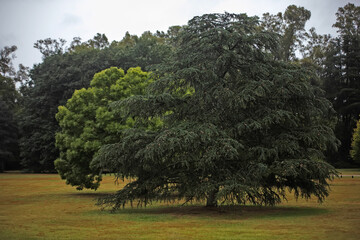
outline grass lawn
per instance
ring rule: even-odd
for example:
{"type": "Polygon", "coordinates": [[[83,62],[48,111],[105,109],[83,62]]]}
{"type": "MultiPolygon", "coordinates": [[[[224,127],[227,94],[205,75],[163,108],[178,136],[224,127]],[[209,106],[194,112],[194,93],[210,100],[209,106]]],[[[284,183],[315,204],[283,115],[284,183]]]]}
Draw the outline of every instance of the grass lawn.
{"type": "Polygon", "coordinates": [[[337,239],[360,239],[360,177],[352,177],[347,175],[360,175],[360,169],[353,170],[340,170],[346,177],[335,179],[332,183],[332,191],[328,199],[320,206],[315,199],[309,201],[301,200],[296,201],[289,194],[289,201],[275,207],[256,207],[252,206],[230,207],[223,207],[216,210],[204,208],[200,205],[194,205],[182,206],[178,203],[170,204],[158,203],[146,208],[128,208],[112,214],[107,211],[100,211],[98,207],[94,205],[96,198],[104,194],[116,191],[121,185],[114,185],[112,176],[105,177],[99,190],[95,192],[89,190],[78,191],[64,183],[57,174],[24,174],[8,173],[0,174],[0,239],[244,239],[337,239]]]}

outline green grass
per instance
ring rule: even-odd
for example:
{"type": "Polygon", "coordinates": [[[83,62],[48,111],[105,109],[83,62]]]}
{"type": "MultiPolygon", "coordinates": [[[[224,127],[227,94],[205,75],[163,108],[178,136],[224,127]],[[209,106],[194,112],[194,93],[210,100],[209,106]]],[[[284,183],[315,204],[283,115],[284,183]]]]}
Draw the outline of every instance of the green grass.
{"type": "MultiPolygon", "coordinates": [[[[328,199],[321,205],[314,199],[308,201],[302,200],[295,201],[289,194],[289,201],[275,207],[239,206],[227,206],[216,209],[208,209],[199,204],[183,206],[179,203],[168,204],[164,203],[156,203],[146,208],[129,208],[113,213],[102,211],[95,205],[96,198],[104,194],[114,192],[124,184],[114,185],[112,176],[106,176],[99,190],[95,192],[89,190],[78,191],[64,183],[58,175],[44,174],[26,174],[6,173],[0,175],[0,239],[359,239],[360,232],[360,177],[346,177],[335,179],[332,183],[332,191],[328,199]]],[[[360,169],[345,170],[339,170],[344,174],[360,175],[360,169]]]]}

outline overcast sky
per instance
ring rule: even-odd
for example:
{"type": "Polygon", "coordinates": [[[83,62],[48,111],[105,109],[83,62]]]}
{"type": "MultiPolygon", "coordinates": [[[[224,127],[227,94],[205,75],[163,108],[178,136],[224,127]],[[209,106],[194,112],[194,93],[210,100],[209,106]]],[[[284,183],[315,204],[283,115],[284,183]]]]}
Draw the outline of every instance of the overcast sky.
{"type": "Polygon", "coordinates": [[[360,0],[257,0],[253,1],[249,0],[0,0],[0,48],[12,45],[17,45],[15,65],[21,63],[32,68],[33,64],[41,62],[41,55],[38,50],[33,48],[33,44],[39,39],[52,38],[63,38],[70,43],[74,37],[81,37],[83,41],[90,39],[97,33],[105,33],[110,42],[114,40],[121,40],[128,30],[131,34],[141,35],[145,31],[166,31],[169,26],[186,24],[192,17],[208,13],[221,13],[225,12],[236,13],[246,13],[250,16],[256,15],[260,16],[266,12],[275,13],[284,11],[288,5],[294,4],[298,6],[302,6],[311,11],[312,16],[306,28],[315,27],[318,33],[325,34],[325,33],[336,34],[336,29],[331,27],[335,20],[335,14],[338,8],[343,6],[350,2],[360,5],[360,0]]]}

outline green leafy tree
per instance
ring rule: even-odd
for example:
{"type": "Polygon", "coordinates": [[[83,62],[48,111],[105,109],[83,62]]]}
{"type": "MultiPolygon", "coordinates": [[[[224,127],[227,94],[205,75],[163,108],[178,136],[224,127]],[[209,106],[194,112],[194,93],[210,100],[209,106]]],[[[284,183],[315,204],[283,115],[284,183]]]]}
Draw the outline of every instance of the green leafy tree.
{"type": "Polygon", "coordinates": [[[95,38],[91,39],[87,42],[89,46],[90,46],[97,49],[103,49],[109,46],[108,38],[107,38],[105,34],[102,34],[98,33],[93,37],[95,38]]]}
{"type": "Polygon", "coordinates": [[[173,44],[174,42],[174,41],[181,30],[182,27],[177,25],[175,26],[170,26],[166,33],[162,31],[157,31],[156,34],[158,37],[162,38],[169,44],[173,44]]]}
{"type": "Polygon", "coordinates": [[[306,59],[309,60],[316,65],[319,71],[318,75],[321,76],[322,74],[321,70],[325,67],[324,66],[328,52],[329,52],[333,39],[332,39],[330,34],[321,35],[317,34],[315,28],[310,28],[310,30],[305,34],[306,36],[307,41],[303,48],[301,49],[300,49],[303,56],[302,60],[306,59]]]}
{"type": "Polygon", "coordinates": [[[13,66],[12,61],[15,57],[15,51],[17,50],[17,46],[14,45],[10,47],[6,46],[2,49],[0,51],[0,72],[4,77],[7,76],[12,76],[15,74],[15,70],[13,66]]]}
{"type": "Polygon", "coordinates": [[[19,169],[19,164],[18,129],[17,114],[21,109],[21,96],[16,87],[16,83],[21,83],[27,80],[28,69],[21,64],[19,65],[19,69],[17,72],[15,69],[12,62],[15,57],[16,45],[9,47],[6,46],[0,50],[0,114],[1,112],[0,121],[0,171],[3,171],[7,169],[19,169]]]}
{"type": "Polygon", "coordinates": [[[128,48],[135,46],[137,41],[138,41],[138,36],[134,35],[132,35],[128,32],[126,32],[124,38],[119,42],[116,41],[112,42],[113,47],[115,45],[119,47],[128,48]]]}
{"type": "Polygon", "coordinates": [[[280,35],[280,40],[279,38],[280,44],[276,56],[279,59],[286,61],[292,60],[296,58],[295,54],[297,49],[301,49],[303,45],[303,41],[306,37],[305,24],[309,20],[311,16],[311,12],[303,7],[298,7],[294,5],[289,5],[283,14],[280,11],[277,15],[272,15],[268,13],[263,14],[261,27],[266,30],[274,32],[280,35]]]}
{"type": "Polygon", "coordinates": [[[70,98],[75,89],[80,89],[89,86],[90,81],[95,73],[116,64],[112,60],[112,55],[108,53],[104,54],[93,48],[88,50],[75,53],[56,54],[45,58],[42,63],[34,66],[30,73],[30,80],[27,85],[23,87],[24,108],[20,115],[20,119],[19,123],[21,134],[20,144],[21,150],[21,162],[24,169],[33,172],[50,172],[55,171],[54,166],[54,160],[58,158],[59,153],[55,146],[55,133],[60,129],[54,115],[57,113],[57,107],[66,103],[66,100],[70,98]]]}
{"type": "Polygon", "coordinates": [[[309,198],[314,195],[321,202],[328,194],[328,181],[336,172],[333,167],[322,160],[323,156],[322,152],[331,147],[336,147],[336,139],[331,128],[333,110],[330,103],[323,96],[322,90],[310,84],[310,79],[315,77],[305,69],[293,64],[275,60],[273,55],[278,46],[276,35],[260,30],[257,17],[249,17],[244,14],[226,14],[209,14],[193,18],[177,35],[177,48],[171,60],[162,65],[160,79],[149,86],[150,95],[131,97],[122,101],[113,103],[112,107],[137,120],[158,116],[162,118],[164,125],[160,130],[129,129],[123,131],[123,136],[118,143],[103,145],[92,164],[111,170],[121,178],[127,177],[134,179],[115,194],[101,199],[98,204],[111,205],[115,210],[129,202],[137,201],[146,204],[154,200],[184,199],[188,201],[206,199],[208,206],[216,206],[219,202],[241,204],[248,202],[256,204],[277,204],[285,197],[286,188],[293,191],[296,197],[309,198]],[[189,88],[194,90],[193,94],[185,94],[189,88]]]}
{"type": "Polygon", "coordinates": [[[97,168],[91,168],[90,163],[94,155],[103,144],[113,143],[119,141],[122,129],[131,127],[133,122],[131,118],[122,120],[120,116],[115,116],[108,106],[111,102],[129,97],[133,95],[139,95],[144,94],[145,87],[152,81],[148,73],[144,72],[139,68],[130,68],[125,75],[124,70],[112,67],[94,75],[89,88],[85,89],[76,90],[73,95],[67,102],[65,106],[60,106],[56,117],[62,130],[56,134],[56,145],[60,151],[60,158],[55,161],[55,167],[63,179],[66,179],[66,183],[77,187],[78,190],[85,188],[97,189],[101,180],[101,169],[97,168]]]}
{"type": "Polygon", "coordinates": [[[58,54],[61,54],[65,52],[65,48],[66,40],[60,38],[59,40],[48,38],[39,40],[35,43],[34,44],[34,48],[38,49],[43,55],[43,59],[44,59],[50,56],[58,54]]]}
{"type": "Polygon", "coordinates": [[[11,110],[15,110],[17,103],[18,99],[19,101],[20,95],[16,88],[14,79],[0,75],[0,96],[1,100],[5,102],[11,110]]]}
{"type": "Polygon", "coordinates": [[[110,44],[109,45],[108,39],[105,34],[103,34],[97,33],[93,38],[85,42],[81,42],[81,38],[79,37],[74,37],[72,43],[71,41],[70,46],[67,50],[70,52],[82,51],[92,49],[99,49],[99,50],[107,48],[110,44]]]}
{"type": "Polygon", "coordinates": [[[30,78],[26,85],[22,89],[24,97],[24,110],[21,114],[20,119],[20,123],[21,137],[20,141],[22,166],[26,169],[33,172],[42,172],[55,171],[54,166],[54,160],[59,157],[59,152],[55,146],[55,133],[60,131],[58,124],[55,118],[59,105],[64,105],[76,89],[88,88],[91,80],[96,73],[113,66],[127,69],[133,66],[139,66],[143,69],[148,69],[153,65],[160,63],[165,60],[170,52],[162,49],[169,49],[166,45],[156,41],[139,41],[142,43],[141,48],[148,50],[143,52],[133,48],[140,48],[137,43],[133,46],[128,48],[114,44],[108,47],[95,48],[91,46],[81,43],[81,39],[75,37],[73,45],[66,53],[53,54],[45,58],[42,63],[36,65],[31,69],[30,78]]]}
{"type": "Polygon", "coordinates": [[[19,98],[19,93],[16,91],[14,79],[0,75],[0,137],[0,172],[3,172],[10,165],[15,162],[18,162],[19,153],[18,144],[18,131],[17,124],[16,120],[14,116],[17,109],[17,102],[16,102],[19,98]]]}
{"type": "Polygon", "coordinates": [[[166,61],[171,52],[171,46],[166,42],[164,37],[160,37],[148,31],[143,33],[140,37],[126,33],[125,37],[119,42],[113,42],[112,45],[114,48],[119,50],[119,56],[121,56],[121,61],[128,67],[135,66],[139,66],[143,69],[148,70],[153,70],[156,66],[158,64],[164,61],[166,61]]]}
{"type": "Polygon", "coordinates": [[[335,38],[331,40],[325,55],[324,68],[322,76],[324,84],[324,88],[327,92],[328,98],[333,104],[334,108],[338,114],[338,122],[336,128],[336,135],[341,142],[341,145],[337,154],[332,154],[332,162],[343,162],[340,164],[351,164],[351,159],[349,155],[353,130],[356,126],[357,121],[360,113],[360,28],[360,7],[350,3],[340,8],[336,14],[337,20],[333,27],[338,28],[339,37],[335,38]]]}
{"type": "Polygon", "coordinates": [[[1,111],[0,120],[0,173],[7,169],[7,165],[9,165],[17,160],[19,151],[18,150],[18,134],[16,122],[14,119],[13,113],[6,103],[0,98],[0,113],[1,111]]]}
{"type": "Polygon", "coordinates": [[[352,158],[356,163],[360,163],[360,120],[358,120],[356,128],[354,130],[352,141],[350,154],[352,158]]]}

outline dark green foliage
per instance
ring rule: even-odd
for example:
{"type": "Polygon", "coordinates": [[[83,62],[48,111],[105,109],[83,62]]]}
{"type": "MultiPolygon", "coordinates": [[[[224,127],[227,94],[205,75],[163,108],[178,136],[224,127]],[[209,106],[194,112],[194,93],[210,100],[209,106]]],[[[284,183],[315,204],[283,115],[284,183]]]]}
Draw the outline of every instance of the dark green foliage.
{"type": "Polygon", "coordinates": [[[58,152],[55,146],[55,132],[59,130],[55,117],[58,106],[64,104],[68,98],[70,98],[74,90],[89,86],[90,80],[94,74],[102,69],[112,64],[108,62],[107,55],[96,50],[90,50],[78,53],[59,55],[54,55],[45,59],[43,63],[36,66],[31,70],[32,85],[27,91],[24,102],[25,107],[22,116],[20,124],[22,132],[21,149],[22,164],[24,168],[34,172],[49,171],[54,171],[53,161],[58,157],[58,152]]]}
{"type": "Polygon", "coordinates": [[[10,166],[17,162],[18,162],[19,153],[18,144],[18,133],[17,124],[14,116],[17,106],[16,102],[19,98],[19,95],[15,88],[15,84],[13,79],[0,75],[0,172],[2,172],[10,166]]]}
{"type": "Polygon", "coordinates": [[[133,66],[139,66],[145,69],[164,60],[170,52],[170,48],[158,41],[156,41],[156,37],[148,33],[144,37],[140,37],[134,45],[129,47],[115,45],[108,47],[107,39],[105,35],[98,34],[92,39],[82,44],[79,38],[73,40],[72,46],[66,54],[61,52],[65,50],[55,44],[54,51],[47,55],[44,55],[44,61],[40,64],[36,65],[31,71],[31,81],[28,82],[28,87],[23,89],[24,95],[24,110],[21,115],[21,119],[20,124],[22,136],[21,141],[21,152],[22,164],[24,168],[30,171],[40,172],[45,171],[54,171],[54,160],[58,158],[59,153],[55,146],[55,133],[60,130],[55,117],[59,105],[64,105],[76,89],[87,88],[94,74],[102,70],[113,66],[127,69],[133,66]]]}
{"type": "Polygon", "coordinates": [[[15,86],[15,82],[12,78],[8,77],[3,77],[5,76],[0,75],[0,99],[6,103],[11,110],[14,110],[16,107],[18,99],[19,101],[20,95],[17,91],[15,86]]]}
{"type": "Polygon", "coordinates": [[[13,65],[13,61],[17,47],[14,45],[10,47],[5,46],[4,48],[0,50],[0,127],[0,171],[18,169],[20,168],[19,157],[19,136],[17,115],[22,109],[22,96],[16,88],[16,83],[22,83],[28,81],[28,73],[29,69],[21,64],[19,64],[19,69],[16,71],[13,65]]]}
{"type": "Polygon", "coordinates": [[[350,156],[349,155],[353,130],[355,128],[360,112],[360,23],[360,7],[350,3],[340,9],[336,12],[337,20],[333,26],[338,28],[339,37],[331,40],[329,44],[324,63],[324,68],[322,76],[324,83],[324,89],[326,90],[328,98],[332,101],[334,108],[337,112],[339,121],[336,127],[336,135],[342,143],[337,154],[332,154],[330,158],[331,162],[341,162],[351,164],[350,156]]]}
{"type": "Polygon", "coordinates": [[[306,35],[305,32],[305,23],[309,20],[311,16],[311,12],[303,7],[298,7],[294,5],[289,5],[283,14],[280,11],[277,15],[272,15],[268,13],[263,14],[261,25],[263,29],[273,32],[279,35],[279,45],[278,49],[275,54],[276,58],[284,61],[295,60],[296,58],[296,50],[301,49],[304,40],[306,35]]]}
{"type": "Polygon", "coordinates": [[[194,18],[180,30],[175,40],[177,48],[171,60],[162,66],[160,74],[161,78],[150,86],[150,95],[133,97],[114,103],[112,107],[129,117],[144,121],[150,117],[162,117],[165,127],[156,131],[137,129],[124,130],[122,140],[118,143],[103,146],[93,164],[114,171],[119,178],[129,177],[135,179],[115,194],[100,200],[99,204],[112,206],[115,210],[126,203],[135,201],[146,204],[154,200],[168,200],[185,198],[187,201],[207,199],[207,205],[212,207],[220,203],[242,204],[248,202],[256,204],[277,204],[285,197],[285,191],[288,187],[298,197],[310,198],[313,194],[321,202],[328,194],[328,180],[337,172],[322,160],[323,156],[322,152],[330,148],[336,148],[336,139],[330,126],[334,112],[330,103],[323,96],[323,92],[310,84],[310,80],[316,76],[297,65],[273,60],[278,47],[278,40],[274,34],[260,30],[257,17],[248,17],[244,14],[227,14],[209,14],[194,18]]]}
{"type": "Polygon", "coordinates": [[[144,32],[140,37],[126,33],[123,39],[119,42],[112,42],[111,46],[118,51],[116,55],[118,59],[123,65],[123,69],[127,69],[131,67],[138,66],[148,71],[153,69],[158,64],[166,60],[170,53],[171,49],[169,45],[165,43],[164,37],[160,37],[155,35],[150,32],[144,32]]]}
{"type": "Polygon", "coordinates": [[[53,55],[57,55],[62,54],[65,52],[65,48],[64,45],[66,44],[66,40],[60,38],[59,41],[55,39],[47,38],[43,40],[39,40],[35,43],[34,44],[34,48],[38,49],[41,53],[43,58],[44,59],[53,55]]]}
{"type": "Polygon", "coordinates": [[[18,134],[16,122],[14,119],[13,112],[9,108],[5,101],[3,101],[0,96],[0,172],[2,172],[9,167],[7,166],[17,161],[19,152],[18,147],[18,134]]]}
{"type": "Polygon", "coordinates": [[[18,48],[14,45],[10,47],[6,46],[2,49],[0,51],[0,72],[2,76],[11,76],[15,74],[15,70],[13,66],[12,61],[15,57],[15,53],[14,53],[17,49],[18,48]]]}
{"type": "Polygon", "coordinates": [[[16,89],[16,82],[26,79],[26,74],[27,68],[20,64],[18,71],[15,71],[12,61],[15,57],[16,46],[6,47],[0,50],[0,172],[11,169],[18,168],[19,164],[18,130],[16,115],[19,110],[19,104],[21,101],[21,96],[16,89]]]}
{"type": "Polygon", "coordinates": [[[356,163],[360,163],[360,119],[357,123],[357,127],[354,130],[354,132],[352,140],[351,148],[352,148],[350,152],[352,158],[356,163]]]}
{"type": "Polygon", "coordinates": [[[323,68],[325,63],[326,57],[333,46],[332,43],[333,39],[332,39],[330,34],[321,35],[316,33],[316,32],[315,28],[311,28],[305,35],[307,40],[306,45],[304,43],[304,47],[300,49],[301,52],[303,56],[304,57],[300,60],[303,62],[311,62],[314,66],[318,73],[318,77],[322,75],[322,71],[321,71],[323,68]]]}

